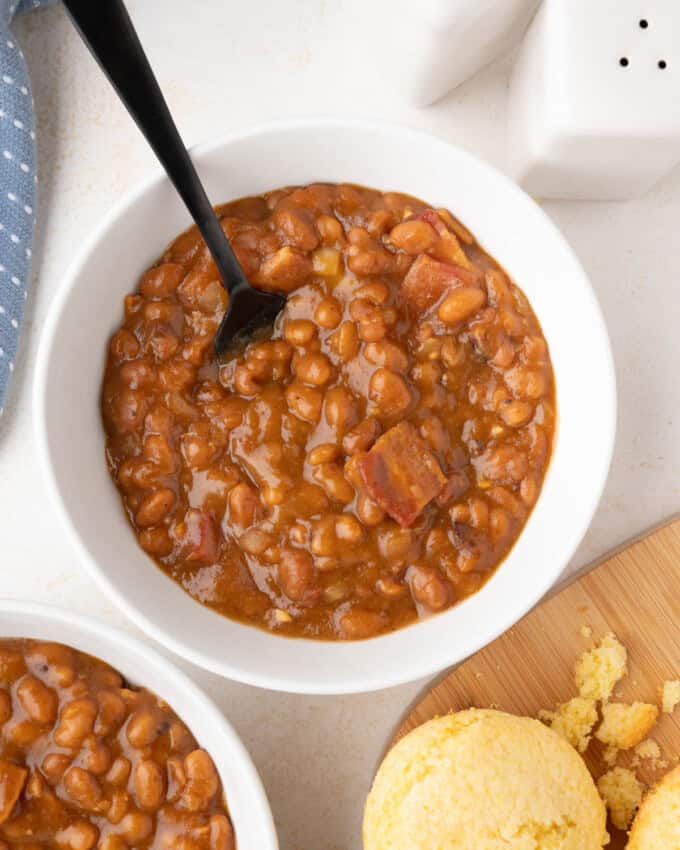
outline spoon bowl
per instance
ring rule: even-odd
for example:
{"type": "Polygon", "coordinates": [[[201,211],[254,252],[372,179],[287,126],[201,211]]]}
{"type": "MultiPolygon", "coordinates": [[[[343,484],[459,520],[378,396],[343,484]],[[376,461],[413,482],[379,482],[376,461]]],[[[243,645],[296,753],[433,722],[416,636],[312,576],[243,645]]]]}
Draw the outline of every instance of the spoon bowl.
{"type": "Polygon", "coordinates": [[[230,293],[229,307],[220,324],[214,340],[214,348],[218,358],[224,359],[230,350],[245,344],[257,331],[273,324],[286,303],[286,298],[279,294],[259,291],[246,282],[247,285],[238,287],[230,293]]]}

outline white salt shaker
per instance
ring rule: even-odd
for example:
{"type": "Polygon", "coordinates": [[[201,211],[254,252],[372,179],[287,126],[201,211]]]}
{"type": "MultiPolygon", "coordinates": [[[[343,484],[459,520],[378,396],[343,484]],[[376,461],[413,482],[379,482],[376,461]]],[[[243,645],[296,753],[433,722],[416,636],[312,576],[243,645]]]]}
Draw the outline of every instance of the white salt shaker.
{"type": "Polygon", "coordinates": [[[508,106],[509,170],[525,189],[538,197],[576,199],[627,199],[643,194],[680,161],[680,0],[543,0],[520,48],[511,77],[508,106]]]}
{"type": "Polygon", "coordinates": [[[430,104],[474,74],[515,43],[521,36],[540,0],[369,0],[362,9],[371,46],[371,54],[376,57],[384,73],[389,75],[390,83],[401,91],[410,102],[422,106],[430,104]]]}

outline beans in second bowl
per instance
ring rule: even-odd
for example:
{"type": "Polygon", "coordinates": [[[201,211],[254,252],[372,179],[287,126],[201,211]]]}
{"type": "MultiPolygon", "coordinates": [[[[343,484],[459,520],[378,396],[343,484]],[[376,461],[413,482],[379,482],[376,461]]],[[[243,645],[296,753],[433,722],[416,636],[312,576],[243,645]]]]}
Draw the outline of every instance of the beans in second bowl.
{"type": "Polygon", "coordinates": [[[210,755],[199,747],[188,729],[167,704],[146,689],[127,684],[118,672],[100,660],[58,643],[16,639],[0,639],[0,850],[38,850],[48,847],[60,850],[212,850],[235,850],[235,841],[219,776],[210,755]]]}

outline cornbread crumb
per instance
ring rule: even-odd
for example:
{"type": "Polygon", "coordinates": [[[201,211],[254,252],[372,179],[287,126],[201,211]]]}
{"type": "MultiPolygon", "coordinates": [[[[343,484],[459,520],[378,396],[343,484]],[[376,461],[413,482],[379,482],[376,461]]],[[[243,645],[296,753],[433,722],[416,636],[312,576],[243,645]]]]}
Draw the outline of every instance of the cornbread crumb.
{"type": "Polygon", "coordinates": [[[614,767],[599,778],[597,782],[597,787],[609,811],[613,825],[620,830],[627,830],[642,800],[642,787],[632,770],[620,767],[614,767]]]}
{"type": "Polygon", "coordinates": [[[642,759],[659,758],[661,755],[660,747],[656,741],[652,739],[645,739],[635,747],[635,754],[638,758],[642,759]]]}
{"type": "Polygon", "coordinates": [[[631,704],[617,703],[607,703],[602,706],[602,721],[595,733],[596,738],[605,744],[622,749],[629,749],[634,747],[644,739],[655,724],[658,716],[658,708],[654,705],[646,703],[635,702],[631,704]]]}
{"type": "MultiPolygon", "coordinates": [[[[557,708],[555,712],[549,712],[552,716],[549,721],[550,727],[564,738],[581,753],[585,752],[588,746],[594,726],[598,718],[595,700],[581,697],[575,697],[557,708]]],[[[539,714],[540,720],[545,719],[539,714]]]]}
{"type": "MultiPolygon", "coordinates": [[[[644,787],[634,772],[640,768],[653,771],[667,769],[669,765],[656,741],[647,737],[658,720],[659,708],[655,705],[637,701],[632,703],[610,702],[618,682],[627,672],[627,651],[614,634],[608,633],[597,647],[583,654],[576,663],[574,675],[580,695],[552,710],[538,711],[538,718],[561,735],[580,752],[585,752],[595,728],[594,737],[605,745],[598,751],[601,761],[608,769],[597,782],[597,788],[609,812],[612,824],[620,830],[628,829],[637,809],[640,808],[632,828],[626,850],[680,850],[680,765],[671,771],[654,791],[642,801],[644,787]],[[617,766],[619,752],[634,749],[627,768],[617,766]],[[601,709],[601,722],[596,729],[598,701],[601,709]]],[[[661,711],[671,714],[680,702],[680,680],[666,680],[660,690],[661,711]]],[[[585,625],[579,630],[584,638],[592,634],[590,627],[585,625]]],[[[638,688],[638,680],[632,680],[632,686],[638,688]]]]}
{"type": "Polygon", "coordinates": [[[668,767],[668,762],[661,757],[661,750],[657,742],[652,739],[645,739],[635,747],[635,752],[630,765],[635,768],[639,766],[642,761],[646,761],[653,770],[661,769],[668,767]]]}
{"type": "Polygon", "coordinates": [[[680,819],[678,812],[680,797],[680,768],[676,768],[664,776],[660,782],[644,799],[633,824],[626,850],[672,850],[680,846],[680,819]]]}
{"type": "Polygon", "coordinates": [[[676,706],[680,701],[680,680],[668,680],[663,683],[662,690],[662,712],[672,714],[676,706]]]}
{"type": "Polygon", "coordinates": [[[625,675],[627,668],[627,652],[625,648],[612,633],[608,633],[596,648],[583,654],[576,663],[575,672],[575,680],[581,696],[588,699],[601,700],[605,702],[609,699],[616,683],[625,675]]]}
{"type": "Polygon", "coordinates": [[[460,850],[461,846],[482,850],[526,850],[533,847],[554,850],[600,850],[607,840],[605,807],[581,756],[561,738],[536,720],[488,710],[471,709],[427,722],[399,741],[381,764],[366,803],[363,828],[364,850],[460,850]]]}
{"type": "Polygon", "coordinates": [[[610,767],[614,766],[617,760],[619,752],[618,748],[612,745],[605,747],[602,753],[602,758],[605,764],[610,767]]]}

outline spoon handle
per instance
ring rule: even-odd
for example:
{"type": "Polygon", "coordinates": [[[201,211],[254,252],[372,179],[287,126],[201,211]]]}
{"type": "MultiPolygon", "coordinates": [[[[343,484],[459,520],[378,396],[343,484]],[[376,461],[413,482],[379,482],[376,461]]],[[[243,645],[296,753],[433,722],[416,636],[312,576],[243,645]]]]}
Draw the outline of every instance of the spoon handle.
{"type": "Polygon", "coordinates": [[[122,0],[64,0],[64,4],[81,36],[152,148],[177,190],[197,225],[217,265],[229,293],[246,282],[245,276],[221,227],[183,142],[122,0]]]}

